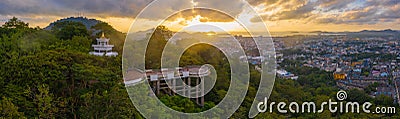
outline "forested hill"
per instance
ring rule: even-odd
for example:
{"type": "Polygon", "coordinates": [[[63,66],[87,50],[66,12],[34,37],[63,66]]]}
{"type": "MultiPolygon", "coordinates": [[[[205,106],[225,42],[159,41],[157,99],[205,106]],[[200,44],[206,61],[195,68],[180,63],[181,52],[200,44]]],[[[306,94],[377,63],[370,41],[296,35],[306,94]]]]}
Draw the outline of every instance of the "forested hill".
{"type": "Polygon", "coordinates": [[[84,26],[85,27],[80,27],[81,29],[85,28],[87,30],[88,36],[92,39],[94,39],[100,37],[101,33],[104,32],[106,37],[111,39],[109,42],[115,46],[114,49],[116,51],[120,54],[122,54],[123,45],[124,39],[125,41],[126,34],[119,31],[113,28],[112,26],[105,22],[95,19],[91,19],[84,17],[71,17],[67,18],[61,19],[51,23],[46,27],[45,26],[44,30],[51,31],[57,30],[61,28],[65,28],[64,32],[57,33],[66,37],[59,37],[62,39],[70,37],[74,34],[72,30],[73,30],[76,25],[70,25],[73,24],[80,24],[84,26]]]}
{"type": "Polygon", "coordinates": [[[95,19],[89,19],[85,17],[71,17],[67,18],[61,19],[49,24],[50,25],[44,28],[46,30],[51,30],[52,28],[53,27],[54,27],[56,23],[61,22],[70,21],[75,22],[79,22],[83,24],[83,26],[84,24],[86,28],[89,29],[93,26],[94,26],[99,23],[101,23],[103,22],[95,19]]]}
{"type": "MultiPolygon", "coordinates": [[[[101,57],[88,54],[92,49],[91,45],[101,33],[96,33],[93,37],[91,31],[86,28],[82,23],[69,21],[59,22],[54,23],[54,27],[50,30],[46,30],[38,28],[29,28],[28,24],[16,18],[12,18],[0,27],[0,61],[1,65],[0,70],[0,118],[106,118],[132,118],[135,116],[141,116],[135,110],[128,97],[123,83],[121,69],[121,55],[114,57],[101,57]]],[[[111,38],[111,43],[117,47],[113,50],[119,51],[122,55],[122,46],[125,35],[115,30],[106,23],[98,23],[90,28],[93,29],[104,31],[107,37],[111,38]]]]}

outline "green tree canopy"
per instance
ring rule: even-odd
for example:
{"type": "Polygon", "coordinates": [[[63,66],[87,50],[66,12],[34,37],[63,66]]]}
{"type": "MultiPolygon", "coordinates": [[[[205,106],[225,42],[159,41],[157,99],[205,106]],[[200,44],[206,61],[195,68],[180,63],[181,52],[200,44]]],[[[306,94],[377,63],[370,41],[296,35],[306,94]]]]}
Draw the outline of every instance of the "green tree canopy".
{"type": "Polygon", "coordinates": [[[85,26],[85,25],[79,22],[65,21],[63,22],[56,22],[52,28],[51,30],[55,33],[58,38],[64,40],[73,39],[71,38],[75,36],[79,36],[88,37],[89,35],[88,31],[85,26]]]}
{"type": "Polygon", "coordinates": [[[4,24],[3,25],[4,28],[29,28],[29,23],[26,23],[22,21],[15,17],[12,18],[4,24]]]}

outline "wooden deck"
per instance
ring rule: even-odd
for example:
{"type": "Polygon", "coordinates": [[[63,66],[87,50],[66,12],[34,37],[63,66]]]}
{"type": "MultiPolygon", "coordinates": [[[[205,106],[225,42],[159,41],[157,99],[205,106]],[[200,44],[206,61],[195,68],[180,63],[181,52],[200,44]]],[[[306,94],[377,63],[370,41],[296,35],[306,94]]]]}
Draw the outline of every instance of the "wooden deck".
{"type": "Polygon", "coordinates": [[[143,81],[147,80],[149,83],[154,93],[158,95],[163,90],[166,94],[173,95],[177,93],[182,93],[188,95],[189,98],[195,99],[197,104],[203,106],[204,102],[204,81],[199,81],[203,79],[201,78],[211,74],[210,69],[206,68],[202,68],[199,66],[191,66],[187,67],[183,67],[158,69],[150,69],[145,71],[141,71],[137,69],[132,69],[128,70],[124,76],[124,82],[126,86],[133,86],[143,81]],[[198,87],[190,87],[184,85],[187,84],[191,84],[194,83],[201,86],[198,87]],[[176,80],[179,80],[182,79],[185,84],[181,84],[176,83],[176,80]],[[168,86],[167,82],[168,82],[173,86],[168,86]],[[203,95],[202,98],[198,96],[203,95]]]}

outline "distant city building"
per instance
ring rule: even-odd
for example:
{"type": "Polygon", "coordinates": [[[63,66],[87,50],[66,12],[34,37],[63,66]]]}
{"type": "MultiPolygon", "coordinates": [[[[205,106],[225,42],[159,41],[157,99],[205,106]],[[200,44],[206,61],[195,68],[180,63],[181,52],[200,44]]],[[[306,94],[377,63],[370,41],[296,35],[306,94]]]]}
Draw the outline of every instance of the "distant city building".
{"type": "Polygon", "coordinates": [[[99,56],[116,56],[119,54],[116,52],[112,52],[112,47],[113,49],[114,45],[110,45],[109,42],[110,39],[105,37],[104,33],[101,34],[103,35],[99,38],[96,38],[97,42],[97,44],[91,46],[94,48],[94,51],[89,53],[89,54],[99,56]]]}
{"type": "Polygon", "coordinates": [[[343,72],[341,68],[337,68],[335,72],[333,74],[335,80],[342,80],[346,79],[346,73],[343,72]]]}
{"type": "Polygon", "coordinates": [[[346,74],[344,73],[339,73],[335,72],[334,75],[334,79],[337,80],[344,80],[346,78],[346,74]]]}
{"type": "Polygon", "coordinates": [[[282,69],[281,70],[277,70],[276,72],[278,77],[283,78],[297,80],[298,78],[298,76],[295,76],[295,75],[291,73],[286,71],[287,70],[282,69]]]}

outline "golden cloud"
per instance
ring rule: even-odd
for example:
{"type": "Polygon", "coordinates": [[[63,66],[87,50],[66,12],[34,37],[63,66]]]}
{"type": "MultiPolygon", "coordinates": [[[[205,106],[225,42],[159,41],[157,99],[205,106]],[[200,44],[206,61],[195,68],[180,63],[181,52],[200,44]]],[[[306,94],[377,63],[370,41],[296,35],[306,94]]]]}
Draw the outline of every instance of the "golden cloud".
{"type": "Polygon", "coordinates": [[[231,22],[235,20],[235,19],[228,15],[219,11],[215,10],[199,8],[194,8],[196,9],[190,9],[179,12],[171,16],[166,20],[169,21],[176,21],[184,19],[185,21],[189,21],[193,19],[198,18],[199,15],[200,17],[200,22],[231,22]]]}

